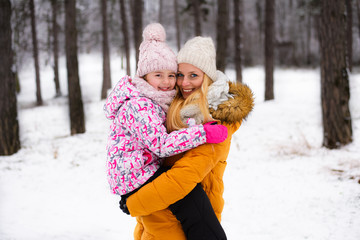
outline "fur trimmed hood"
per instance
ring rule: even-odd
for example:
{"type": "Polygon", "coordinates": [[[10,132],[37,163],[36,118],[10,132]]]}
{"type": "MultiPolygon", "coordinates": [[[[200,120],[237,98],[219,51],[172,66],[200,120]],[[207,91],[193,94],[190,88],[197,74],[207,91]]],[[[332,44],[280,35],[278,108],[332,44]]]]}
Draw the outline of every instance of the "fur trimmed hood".
{"type": "Polygon", "coordinates": [[[210,112],[213,118],[229,124],[233,123],[240,122],[245,119],[252,110],[254,105],[254,97],[251,89],[247,86],[241,83],[228,82],[229,86],[229,93],[232,97],[218,105],[216,111],[214,108],[210,108],[210,112]]]}
{"type": "MultiPolygon", "coordinates": [[[[220,121],[224,123],[232,124],[237,123],[241,123],[248,115],[252,111],[254,104],[254,99],[253,94],[250,88],[245,85],[241,83],[236,83],[229,81],[226,76],[226,81],[222,81],[222,83],[217,85],[211,84],[208,93],[209,111],[213,118],[220,121]]],[[[189,118],[195,119],[197,125],[203,122],[204,118],[197,104],[189,104],[181,109],[180,114],[182,120],[185,124],[189,118]]],[[[223,77],[226,75],[217,75],[223,77]]]]}

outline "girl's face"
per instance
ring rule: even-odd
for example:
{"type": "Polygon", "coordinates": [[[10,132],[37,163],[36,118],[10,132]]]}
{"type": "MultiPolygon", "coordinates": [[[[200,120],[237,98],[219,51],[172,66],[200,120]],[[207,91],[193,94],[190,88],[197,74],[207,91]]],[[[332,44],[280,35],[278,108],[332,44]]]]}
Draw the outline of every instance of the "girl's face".
{"type": "Polygon", "coordinates": [[[178,86],[185,100],[188,96],[189,96],[196,90],[200,88],[203,82],[204,76],[204,72],[198,68],[190,64],[186,63],[180,63],[178,66],[177,82],[177,86],[178,86]]]}
{"type": "Polygon", "coordinates": [[[148,83],[156,89],[162,91],[169,91],[174,89],[176,81],[176,73],[170,70],[159,70],[161,71],[152,72],[145,75],[144,78],[148,83]]]}

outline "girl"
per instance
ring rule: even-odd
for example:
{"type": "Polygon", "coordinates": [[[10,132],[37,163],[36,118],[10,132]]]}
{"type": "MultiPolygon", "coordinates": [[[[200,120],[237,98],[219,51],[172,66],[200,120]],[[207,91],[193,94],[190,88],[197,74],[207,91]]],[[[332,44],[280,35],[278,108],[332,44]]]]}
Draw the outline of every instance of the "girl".
{"type": "Polygon", "coordinates": [[[106,117],[112,120],[107,146],[107,164],[108,182],[113,193],[121,196],[122,209],[125,209],[126,199],[144,185],[160,174],[164,170],[159,170],[162,163],[163,158],[183,152],[207,142],[212,143],[224,141],[227,136],[226,126],[218,125],[194,125],[188,128],[183,128],[168,134],[164,125],[167,109],[175,94],[174,90],[177,67],[176,56],[164,42],[166,37],[163,27],[159,24],[150,24],[144,29],[143,36],[144,40],[140,46],[140,50],[138,66],[136,77],[131,80],[127,75],[119,81],[107,99],[104,108],[106,117]]]}
{"type": "MultiPolygon", "coordinates": [[[[172,165],[172,168],[128,198],[127,205],[131,215],[137,217],[137,223],[134,233],[135,240],[146,239],[163,240],[167,239],[178,240],[185,240],[188,233],[184,232],[180,224],[183,220],[171,214],[168,207],[175,213],[182,210],[177,207],[176,201],[185,197],[199,182],[209,198],[218,220],[221,221],[221,215],[224,205],[223,193],[224,189],[223,180],[227,157],[230,149],[231,137],[240,126],[243,119],[249,114],[253,107],[253,96],[251,90],[245,85],[238,83],[231,83],[223,73],[216,70],[216,52],[211,38],[201,37],[195,37],[187,42],[179,52],[177,58],[179,65],[177,83],[178,91],[169,109],[167,117],[167,127],[171,130],[175,130],[185,126],[185,120],[191,116],[199,124],[211,118],[217,119],[228,128],[228,137],[224,142],[213,144],[205,144],[181,154],[177,159],[167,158],[165,164],[172,165]],[[146,198],[151,195],[154,202],[149,202],[146,198]]],[[[206,239],[205,234],[209,228],[199,229],[199,239],[206,239]]]]}

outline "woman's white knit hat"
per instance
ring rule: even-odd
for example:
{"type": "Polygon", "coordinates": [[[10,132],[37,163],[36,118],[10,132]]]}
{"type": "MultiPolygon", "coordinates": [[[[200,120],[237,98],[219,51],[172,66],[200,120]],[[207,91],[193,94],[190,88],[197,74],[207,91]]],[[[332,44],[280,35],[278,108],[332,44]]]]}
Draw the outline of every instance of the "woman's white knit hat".
{"type": "Polygon", "coordinates": [[[217,78],[216,67],[216,52],[213,41],[210,37],[201,37],[199,36],[192,39],[188,40],[185,44],[180,50],[177,57],[178,64],[182,63],[186,63],[191,64],[200,69],[215,82],[217,78]]]}

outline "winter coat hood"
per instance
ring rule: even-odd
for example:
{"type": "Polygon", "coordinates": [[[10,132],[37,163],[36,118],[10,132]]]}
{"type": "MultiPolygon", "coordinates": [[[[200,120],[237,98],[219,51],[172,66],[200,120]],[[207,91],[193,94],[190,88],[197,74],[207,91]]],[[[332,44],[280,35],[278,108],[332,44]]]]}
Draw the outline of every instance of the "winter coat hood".
{"type": "Polygon", "coordinates": [[[254,105],[254,99],[253,94],[250,88],[245,85],[240,83],[228,82],[229,88],[229,93],[232,97],[218,105],[216,111],[214,108],[210,108],[210,112],[213,118],[229,124],[234,123],[238,123],[245,119],[252,110],[254,105]]]}
{"type": "Polygon", "coordinates": [[[127,100],[133,97],[138,97],[140,96],[140,92],[131,82],[130,76],[126,76],[120,80],[113,89],[112,91],[107,98],[103,108],[106,117],[111,120],[115,119],[116,116],[119,109],[124,103],[127,100]]]}

